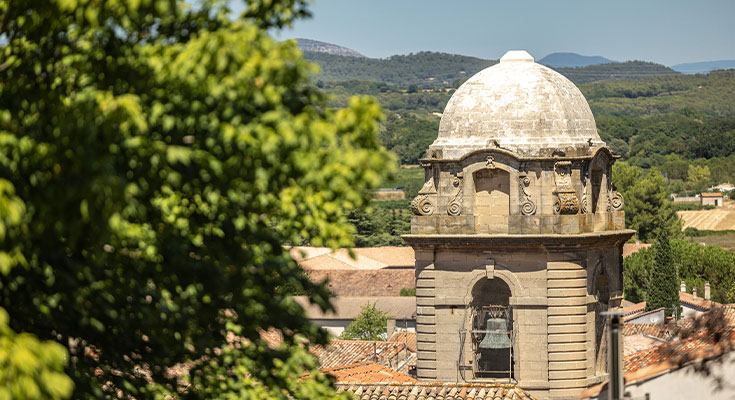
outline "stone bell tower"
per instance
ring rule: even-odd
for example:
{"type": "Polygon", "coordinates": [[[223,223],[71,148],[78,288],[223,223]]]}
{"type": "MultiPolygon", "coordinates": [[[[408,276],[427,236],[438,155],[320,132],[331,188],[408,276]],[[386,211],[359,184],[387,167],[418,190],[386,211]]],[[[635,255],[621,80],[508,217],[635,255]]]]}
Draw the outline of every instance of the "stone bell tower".
{"type": "Polygon", "coordinates": [[[423,380],[472,382],[511,381],[540,398],[579,398],[580,391],[602,381],[606,375],[606,331],[601,312],[622,306],[622,245],[635,231],[624,229],[623,199],[611,183],[611,168],[615,158],[597,133],[595,122],[585,98],[573,83],[551,69],[538,64],[524,51],[510,51],[495,65],[480,72],[463,84],[452,96],[442,116],[438,136],[422,160],[426,182],[412,203],[413,218],[410,234],[403,237],[416,251],[418,378],[423,380]]]}

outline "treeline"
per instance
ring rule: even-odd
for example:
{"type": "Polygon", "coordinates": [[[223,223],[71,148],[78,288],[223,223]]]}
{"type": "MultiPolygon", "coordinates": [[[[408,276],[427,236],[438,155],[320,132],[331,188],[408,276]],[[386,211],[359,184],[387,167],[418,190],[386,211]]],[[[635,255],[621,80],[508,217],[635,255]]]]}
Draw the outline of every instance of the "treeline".
{"type": "Polygon", "coordinates": [[[640,78],[646,78],[664,75],[680,75],[680,73],[660,64],[642,61],[629,61],[620,63],[609,63],[572,68],[553,68],[558,72],[565,76],[576,84],[581,84],[593,82],[640,78]]]}
{"type": "Polygon", "coordinates": [[[675,113],[684,111],[691,116],[706,115],[712,117],[735,117],[735,70],[715,71],[706,74],[657,76],[643,79],[620,80],[582,85],[580,87],[596,117],[604,115],[613,116],[648,116],[675,113]]]}
{"type": "MultiPolygon", "coordinates": [[[[381,82],[406,87],[410,85],[418,85],[422,87],[456,87],[467,78],[487,67],[496,64],[498,60],[487,60],[474,57],[435,52],[422,52],[405,55],[396,55],[382,59],[342,56],[324,53],[304,51],[305,58],[318,64],[321,70],[316,80],[331,81],[363,80],[381,82]]],[[[662,65],[643,61],[630,61],[621,63],[610,63],[574,68],[554,68],[577,84],[623,79],[646,78],[663,75],[679,75],[679,73],[662,65]]]]}
{"type": "MultiPolygon", "coordinates": [[[[694,242],[674,239],[671,243],[671,248],[675,262],[677,278],[686,282],[688,288],[696,287],[699,293],[704,293],[704,282],[711,282],[711,300],[723,303],[735,303],[735,291],[732,287],[731,282],[735,281],[735,253],[723,249],[717,246],[705,246],[694,242]]],[[[633,302],[639,302],[647,299],[648,273],[654,262],[655,247],[648,249],[642,249],[624,259],[624,294],[626,299],[633,302]]]]}
{"type": "Polygon", "coordinates": [[[434,52],[422,52],[405,55],[397,55],[384,59],[348,57],[316,52],[304,52],[305,58],[316,63],[321,67],[321,71],[316,80],[329,81],[362,80],[383,82],[403,86],[408,86],[413,84],[430,87],[446,87],[456,80],[473,75],[486,67],[493,65],[498,61],[434,52]]]}

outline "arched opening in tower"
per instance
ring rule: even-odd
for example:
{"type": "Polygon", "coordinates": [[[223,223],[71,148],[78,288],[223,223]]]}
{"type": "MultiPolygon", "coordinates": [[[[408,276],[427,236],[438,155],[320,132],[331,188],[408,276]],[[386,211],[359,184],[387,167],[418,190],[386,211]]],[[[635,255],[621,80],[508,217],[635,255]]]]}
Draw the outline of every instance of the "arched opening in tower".
{"type": "Polygon", "coordinates": [[[474,173],[475,192],[474,211],[476,227],[476,233],[507,233],[508,229],[508,217],[510,213],[510,181],[508,172],[500,169],[484,169],[474,173]]]}
{"type": "Polygon", "coordinates": [[[498,278],[490,279],[485,278],[476,283],[472,290],[472,301],[470,305],[472,312],[472,348],[473,352],[471,361],[475,378],[513,378],[513,341],[514,335],[512,310],[510,306],[510,289],[504,281],[498,278]]]}

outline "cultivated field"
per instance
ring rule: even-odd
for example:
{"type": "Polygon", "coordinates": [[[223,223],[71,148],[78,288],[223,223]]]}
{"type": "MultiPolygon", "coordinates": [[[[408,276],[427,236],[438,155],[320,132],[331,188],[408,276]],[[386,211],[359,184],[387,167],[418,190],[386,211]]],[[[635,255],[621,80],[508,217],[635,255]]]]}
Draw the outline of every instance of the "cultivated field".
{"type": "Polygon", "coordinates": [[[682,228],[685,229],[691,227],[701,230],[713,230],[717,231],[726,230],[735,230],[735,201],[726,199],[723,205],[724,206],[709,210],[678,211],[677,214],[682,220],[682,228]]]}
{"type": "Polygon", "coordinates": [[[685,228],[692,227],[701,230],[735,230],[735,210],[722,207],[717,209],[709,210],[683,211],[678,211],[677,214],[682,220],[682,227],[685,228]]]}

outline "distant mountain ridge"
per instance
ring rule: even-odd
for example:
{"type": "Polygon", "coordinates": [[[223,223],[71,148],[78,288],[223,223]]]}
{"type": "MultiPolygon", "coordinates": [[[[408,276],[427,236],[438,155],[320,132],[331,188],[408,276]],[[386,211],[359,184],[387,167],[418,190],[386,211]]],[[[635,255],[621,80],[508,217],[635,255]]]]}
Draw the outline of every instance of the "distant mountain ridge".
{"type": "Polygon", "coordinates": [[[299,47],[302,51],[306,51],[323,53],[341,56],[359,57],[364,58],[365,56],[354,50],[341,46],[329,43],[309,39],[297,38],[296,40],[299,47]]]}
{"type": "Polygon", "coordinates": [[[715,70],[735,69],[735,60],[719,60],[715,61],[711,61],[688,63],[684,63],[671,66],[670,68],[679,72],[686,74],[706,73],[715,70]]]}
{"type": "Polygon", "coordinates": [[[584,67],[592,65],[596,65],[610,63],[616,62],[601,56],[584,56],[576,53],[560,52],[552,53],[546,56],[537,62],[544,65],[554,68],[569,68],[584,67]]]}

